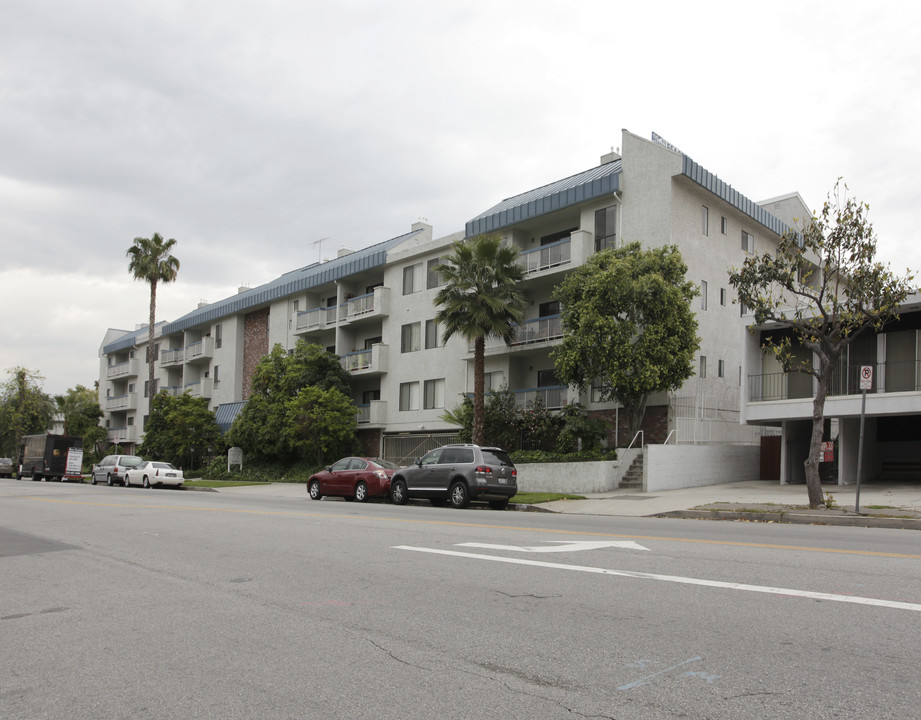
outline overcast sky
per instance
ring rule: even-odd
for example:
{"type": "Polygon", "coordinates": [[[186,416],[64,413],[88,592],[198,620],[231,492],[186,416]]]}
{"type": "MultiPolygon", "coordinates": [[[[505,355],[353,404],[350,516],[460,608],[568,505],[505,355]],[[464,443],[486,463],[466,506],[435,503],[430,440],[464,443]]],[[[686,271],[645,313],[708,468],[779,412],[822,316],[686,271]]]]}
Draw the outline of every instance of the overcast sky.
{"type": "Polygon", "coordinates": [[[757,4],[737,2],[508,1],[222,0],[2,0],[0,10],[0,380],[17,364],[42,373],[49,394],[98,379],[98,350],[108,327],[131,330],[148,319],[148,287],[129,276],[125,254],[135,237],[158,233],[177,240],[179,279],[159,292],[158,320],[174,320],[204,300],[212,302],[348,247],[354,250],[408,232],[413,221],[428,220],[437,238],[462,229],[465,222],[502,199],[592,167],[620,141],[622,127],[648,139],[653,130],[754,201],[796,190],[817,210],[840,175],[855,195],[869,203],[882,258],[900,272],[921,269],[916,213],[921,192],[921,42],[921,11],[915,3],[779,1],[757,4]]]}

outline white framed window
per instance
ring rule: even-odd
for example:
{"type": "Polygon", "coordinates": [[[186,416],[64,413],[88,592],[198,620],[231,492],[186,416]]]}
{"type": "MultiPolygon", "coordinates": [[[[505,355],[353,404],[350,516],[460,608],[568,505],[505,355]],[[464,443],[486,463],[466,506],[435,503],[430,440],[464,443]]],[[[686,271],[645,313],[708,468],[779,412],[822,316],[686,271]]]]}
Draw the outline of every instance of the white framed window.
{"type": "Polygon", "coordinates": [[[708,303],[708,285],[707,281],[701,281],[701,310],[706,311],[708,303]]]}
{"type": "Polygon", "coordinates": [[[718,378],[724,378],[725,374],[725,361],[721,359],[718,362],[718,378]]]}
{"type": "Polygon", "coordinates": [[[213,385],[217,387],[220,383],[220,366],[216,364],[213,368],[213,385]]]}
{"type": "Polygon", "coordinates": [[[419,292],[422,288],[422,262],[416,264],[404,267],[403,272],[403,295],[407,295],[419,292]]]}
{"type": "Polygon", "coordinates": [[[746,231],[742,230],[741,233],[741,249],[749,254],[754,253],[754,239],[752,235],[746,231]]]}
{"type": "Polygon", "coordinates": [[[401,353],[413,352],[421,349],[421,322],[407,324],[402,326],[401,331],[401,353]]]}
{"type": "Polygon", "coordinates": [[[726,235],[728,234],[728,220],[725,216],[721,216],[721,234],[726,235]]]}
{"type": "Polygon", "coordinates": [[[720,305],[724,307],[727,303],[727,291],[725,288],[721,288],[720,291],[720,305]]]}
{"type": "Polygon", "coordinates": [[[438,273],[436,269],[441,263],[441,258],[435,258],[427,261],[426,268],[426,285],[427,289],[431,289],[439,287],[444,284],[444,280],[440,273],[438,273]]]}
{"type": "Polygon", "coordinates": [[[399,411],[411,411],[419,409],[419,382],[400,383],[399,411]]]}
{"type": "Polygon", "coordinates": [[[444,408],[445,382],[444,378],[425,380],[423,391],[423,409],[433,409],[444,408]]]}
{"type": "MultiPolygon", "coordinates": [[[[214,341],[215,349],[220,349],[222,346],[222,324],[219,323],[215,325],[214,332],[214,341]]],[[[298,307],[298,301],[295,301],[294,310],[297,311],[298,307]]]]}
{"type": "Polygon", "coordinates": [[[702,213],[701,217],[702,221],[702,234],[707,237],[709,233],[709,211],[707,206],[702,206],[702,213]]]}
{"type": "Polygon", "coordinates": [[[707,364],[707,360],[706,356],[701,355],[699,359],[699,377],[706,378],[707,364]]]}
{"type": "Polygon", "coordinates": [[[504,375],[503,371],[484,372],[484,392],[498,391],[502,388],[504,381],[504,375]]]}
{"type": "Polygon", "coordinates": [[[425,321],[425,348],[430,349],[442,346],[438,323],[433,319],[425,321]]]}

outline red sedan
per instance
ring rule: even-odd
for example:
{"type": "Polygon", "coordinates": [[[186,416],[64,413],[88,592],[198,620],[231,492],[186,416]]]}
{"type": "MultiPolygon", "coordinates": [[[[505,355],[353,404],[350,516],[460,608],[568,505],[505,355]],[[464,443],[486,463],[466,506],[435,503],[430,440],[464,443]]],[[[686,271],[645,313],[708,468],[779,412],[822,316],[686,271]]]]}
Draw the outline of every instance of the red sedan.
{"type": "Polygon", "coordinates": [[[341,496],[348,501],[356,500],[361,503],[372,497],[380,497],[389,495],[391,476],[398,466],[390,462],[375,458],[346,457],[310,477],[307,487],[311,499],[319,501],[324,495],[341,496]]]}

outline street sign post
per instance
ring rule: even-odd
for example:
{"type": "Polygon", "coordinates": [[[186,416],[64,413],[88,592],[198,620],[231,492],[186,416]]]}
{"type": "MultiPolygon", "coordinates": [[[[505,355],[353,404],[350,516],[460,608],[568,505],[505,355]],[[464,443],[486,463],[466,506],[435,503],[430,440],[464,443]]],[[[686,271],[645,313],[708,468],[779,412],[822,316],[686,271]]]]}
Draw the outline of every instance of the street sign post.
{"type": "Polygon", "coordinates": [[[873,376],[873,367],[870,365],[863,365],[860,369],[859,387],[862,393],[858,455],[856,485],[855,512],[859,514],[860,506],[860,494],[864,437],[866,399],[867,391],[872,388],[873,376]]]}

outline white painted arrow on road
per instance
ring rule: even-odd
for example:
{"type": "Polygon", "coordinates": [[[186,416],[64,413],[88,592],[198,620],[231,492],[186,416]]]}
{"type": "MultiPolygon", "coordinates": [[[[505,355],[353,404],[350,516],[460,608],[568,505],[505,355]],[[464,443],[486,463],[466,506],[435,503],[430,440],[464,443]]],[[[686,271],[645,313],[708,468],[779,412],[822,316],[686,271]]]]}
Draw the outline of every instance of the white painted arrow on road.
{"type": "Polygon", "coordinates": [[[650,549],[632,541],[547,541],[559,543],[557,545],[524,547],[520,546],[479,543],[462,543],[457,546],[530,553],[544,553],[567,552],[598,549],[609,547],[647,551],[650,549]]]}

